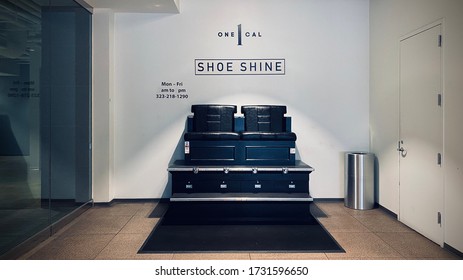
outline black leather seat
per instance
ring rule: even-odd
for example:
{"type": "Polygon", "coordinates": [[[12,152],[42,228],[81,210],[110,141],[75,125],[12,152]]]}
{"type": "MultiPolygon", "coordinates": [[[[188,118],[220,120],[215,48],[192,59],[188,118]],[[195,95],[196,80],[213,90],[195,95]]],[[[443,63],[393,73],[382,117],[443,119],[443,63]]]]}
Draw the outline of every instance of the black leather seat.
{"type": "Polygon", "coordinates": [[[246,140],[272,140],[277,141],[279,140],[294,141],[297,139],[296,134],[292,132],[242,132],[241,135],[241,139],[246,140]]]}
{"type": "Polygon", "coordinates": [[[286,131],[286,123],[284,115],[286,114],[286,106],[276,105],[248,105],[241,107],[241,111],[244,115],[245,123],[245,129],[241,134],[241,139],[246,140],[281,140],[296,141],[297,138],[295,133],[286,131]]]}
{"type": "Polygon", "coordinates": [[[234,105],[213,105],[208,104],[204,105],[192,105],[191,112],[194,114],[193,119],[193,127],[192,131],[185,133],[184,138],[185,141],[198,140],[236,140],[240,139],[240,134],[234,131],[234,115],[237,111],[237,107],[234,105]]]}
{"type": "Polygon", "coordinates": [[[184,135],[184,140],[186,141],[201,140],[238,140],[240,139],[240,135],[238,133],[234,132],[189,132],[184,135]]]}

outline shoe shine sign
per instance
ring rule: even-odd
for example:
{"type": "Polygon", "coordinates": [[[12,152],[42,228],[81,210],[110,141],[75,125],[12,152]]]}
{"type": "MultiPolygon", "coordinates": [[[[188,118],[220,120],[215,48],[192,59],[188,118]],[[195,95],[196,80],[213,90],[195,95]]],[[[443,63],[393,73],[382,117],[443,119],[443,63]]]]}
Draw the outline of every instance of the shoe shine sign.
{"type": "MultiPolygon", "coordinates": [[[[195,75],[285,75],[285,59],[278,58],[252,59],[225,59],[220,58],[216,59],[195,59],[195,75]]],[[[243,42],[249,39],[259,39],[263,37],[260,31],[248,31],[243,29],[240,23],[235,31],[221,31],[217,32],[217,38],[236,38],[237,47],[241,47],[245,44],[243,42]]]]}

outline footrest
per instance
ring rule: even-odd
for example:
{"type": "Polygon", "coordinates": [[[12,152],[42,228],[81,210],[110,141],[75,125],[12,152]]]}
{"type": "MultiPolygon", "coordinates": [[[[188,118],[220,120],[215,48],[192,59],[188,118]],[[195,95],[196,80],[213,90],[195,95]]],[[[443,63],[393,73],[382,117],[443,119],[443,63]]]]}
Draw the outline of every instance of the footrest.
{"type": "Polygon", "coordinates": [[[314,200],[309,194],[305,193],[174,193],[170,199],[170,201],[175,202],[198,201],[296,201],[301,202],[305,201],[309,202],[314,200]]]}

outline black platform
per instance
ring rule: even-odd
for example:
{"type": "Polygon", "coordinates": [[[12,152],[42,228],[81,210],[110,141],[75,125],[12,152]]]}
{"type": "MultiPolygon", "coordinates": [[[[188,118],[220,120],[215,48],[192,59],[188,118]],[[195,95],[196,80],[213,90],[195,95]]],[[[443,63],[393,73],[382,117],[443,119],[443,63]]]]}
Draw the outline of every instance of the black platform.
{"type": "Polygon", "coordinates": [[[285,201],[265,202],[235,202],[228,201],[226,202],[180,202],[170,203],[168,210],[140,249],[139,253],[209,252],[345,252],[310,212],[310,202],[289,202],[285,201]]]}
{"type": "Polygon", "coordinates": [[[283,197],[308,198],[309,190],[309,176],[313,168],[301,161],[296,161],[296,164],[292,166],[261,166],[257,165],[249,166],[237,166],[215,165],[194,166],[188,165],[183,161],[176,161],[169,166],[168,170],[172,175],[172,191],[174,199],[178,194],[201,194],[197,197],[211,197],[211,194],[215,194],[214,199],[227,196],[230,197],[234,195],[242,197],[246,196],[253,197],[258,197],[260,201],[269,194],[275,194],[279,193],[283,197]]]}

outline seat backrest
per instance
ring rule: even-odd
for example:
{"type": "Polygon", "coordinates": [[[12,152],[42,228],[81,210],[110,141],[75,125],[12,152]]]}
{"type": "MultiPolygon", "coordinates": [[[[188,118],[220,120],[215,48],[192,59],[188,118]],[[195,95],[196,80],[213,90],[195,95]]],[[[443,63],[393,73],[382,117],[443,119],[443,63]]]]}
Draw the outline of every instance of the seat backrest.
{"type": "Polygon", "coordinates": [[[286,124],[284,116],[286,112],[286,106],[278,105],[247,105],[241,107],[241,111],[244,115],[245,119],[245,131],[275,132],[286,132],[286,124]]]}
{"type": "Polygon", "coordinates": [[[193,132],[234,132],[234,115],[237,111],[237,106],[233,105],[211,105],[207,104],[205,105],[192,105],[191,112],[194,113],[193,122],[193,132]]]}

